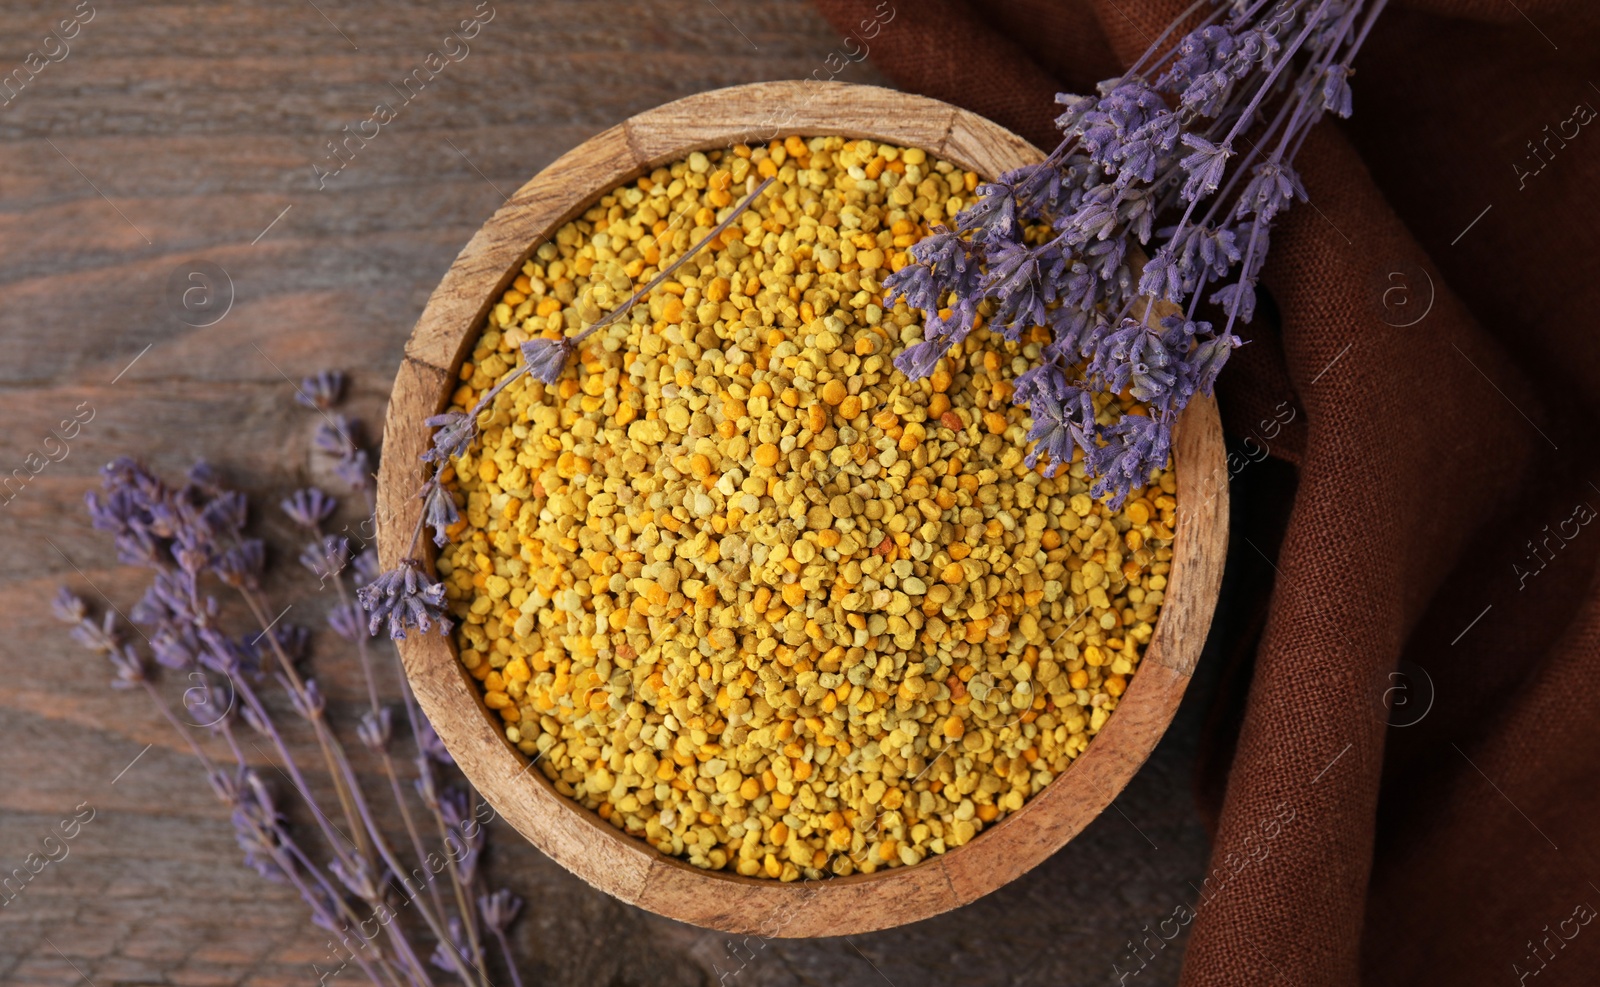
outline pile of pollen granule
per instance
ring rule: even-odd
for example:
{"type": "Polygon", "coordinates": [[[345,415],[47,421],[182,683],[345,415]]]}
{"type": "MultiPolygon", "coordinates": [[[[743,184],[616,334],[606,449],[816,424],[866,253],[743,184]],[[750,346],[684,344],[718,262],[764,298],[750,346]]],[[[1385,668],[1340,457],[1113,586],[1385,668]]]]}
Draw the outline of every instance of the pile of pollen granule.
{"type": "MultiPolygon", "coordinates": [[[[696,154],[611,193],[540,246],[490,314],[451,403],[464,411],[518,361],[518,346],[531,337],[571,335],[599,319],[709,232],[762,176],[778,180],[728,229],[627,315],[581,344],[556,385],[521,376],[485,412],[482,443],[444,474],[463,511],[440,562],[462,659],[513,742],[563,793],[620,829],[698,866],[790,881],[910,865],[970,841],[1065,771],[1116,708],[1156,623],[1171,559],[1175,480],[1169,469],[1115,513],[1089,495],[1080,461],[1051,479],[1023,464],[1030,419],[1011,400],[1013,379],[1038,359],[1044,328],[1013,344],[981,328],[952,350],[929,380],[909,381],[891,359],[922,333],[911,309],[882,307],[882,279],[908,262],[907,247],[973,199],[978,177],[921,151],[835,137],[791,138],[762,147],[696,154]]],[[[1101,397],[1106,421],[1133,399],[1101,397]]]]}

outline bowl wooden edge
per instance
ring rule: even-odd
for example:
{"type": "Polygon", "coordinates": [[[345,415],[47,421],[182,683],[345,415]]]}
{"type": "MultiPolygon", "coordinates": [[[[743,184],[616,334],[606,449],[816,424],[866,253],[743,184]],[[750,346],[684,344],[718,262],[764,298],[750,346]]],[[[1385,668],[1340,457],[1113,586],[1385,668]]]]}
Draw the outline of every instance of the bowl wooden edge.
{"type": "MultiPolygon", "coordinates": [[[[731,933],[788,937],[856,934],[913,922],[973,901],[1025,873],[1072,838],[1111,803],[1154,748],[1176,711],[1204,642],[1220,586],[1227,536],[1227,478],[1220,423],[1214,400],[1197,398],[1182,417],[1175,435],[1179,512],[1168,591],[1154,636],[1117,712],[1066,774],[977,840],[914,867],[790,884],[702,870],[621,833],[558,793],[504,737],[447,636],[414,633],[397,644],[407,676],[423,709],[465,774],[493,810],[555,861],[604,892],[667,917],[731,933]]],[[[863,137],[916,147],[989,177],[1043,157],[1024,140],[975,114],[933,99],[880,88],[839,83],[766,82],[701,93],[640,114],[575,147],[526,183],[474,235],[433,293],[407,345],[387,410],[378,489],[378,545],[383,566],[392,567],[405,553],[422,508],[414,493],[424,476],[418,459],[430,440],[421,420],[443,408],[456,372],[490,308],[543,238],[583,211],[597,195],[691,151],[793,133],[863,137]]]]}

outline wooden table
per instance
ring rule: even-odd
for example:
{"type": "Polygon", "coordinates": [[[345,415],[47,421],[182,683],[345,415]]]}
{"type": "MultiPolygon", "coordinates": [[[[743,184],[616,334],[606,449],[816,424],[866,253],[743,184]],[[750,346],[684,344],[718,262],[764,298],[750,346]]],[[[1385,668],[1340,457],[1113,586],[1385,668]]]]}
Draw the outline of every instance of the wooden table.
{"type": "MultiPolygon", "coordinates": [[[[30,63],[0,117],[0,381],[7,403],[0,449],[0,526],[12,562],[0,584],[0,879],[22,866],[61,819],[92,806],[93,820],[0,911],[0,981],[9,984],[311,984],[329,948],[292,890],[264,882],[242,864],[227,815],[174,735],[140,696],[108,690],[109,668],[70,641],[47,607],[59,583],[126,610],[144,589],[146,574],[114,563],[106,536],[89,528],[81,503],[103,462],[128,454],[173,477],[202,456],[253,497],[256,527],[279,561],[268,591],[294,618],[315,627],[328,603],[293,562],[294,536],[274,505],[287,491],[327,477],[310,455],[311,414],[295,405],[289,379],[331,365],[352,374],[351,412],[376,427],[408,331],[457,250],[512,189],[567,148],[637,110],[696,91],[753,80],[828,75],[829,55],[848,46],[801,0],[645,0],[479,5],[496,16],[423,87],[429,56],[473,6],[392,0],[128,5],[85,0],[66,52],[46,35],[73,7],[20,1],[6,8],[0,78],[30,63]],[[204,318],[173,304],[171,288],[204,263],[222,268],[233,300],[204,318]],[[370,117],[380,101],[399,110],[336,171],[327,143],[370,117]],[[67,442],[50,436],[73,416],[88,420],[67,442]]],[[[591,890],[502,827],[493,830],[487,868],[530,902],[513,931],[525,983],[559,984],[976,984],[1104,984],[1139,966],[1126,945],[1194,897],[1207,845],[1187,785],[1202,687],[1147,767],[1105,816],[1044,866],[975,905],[904,929],[846,939],[753,942],[753,955],[730,953],[722,936],[651,916],[591,890]]],[[[349,730],[361,705],[360,677],[332,646],[314,663],[337,727],[349,730]]],[[[1181,940],[1148,961],[1136,984],[1176,983],[1181,940]]],[[[849,65],[839,79],[882,83],[867,65],[849,65]]]]}

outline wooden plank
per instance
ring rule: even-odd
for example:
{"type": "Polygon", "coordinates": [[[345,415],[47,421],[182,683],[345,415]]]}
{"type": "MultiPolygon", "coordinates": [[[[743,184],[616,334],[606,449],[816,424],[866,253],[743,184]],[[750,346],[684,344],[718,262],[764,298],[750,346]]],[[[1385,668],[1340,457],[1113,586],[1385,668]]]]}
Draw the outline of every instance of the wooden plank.
{"type": "MultiPolygon", "coordinates": [[[[308,453],[315,415],[292,404],[289,378],[332,365],[353,374],[346,411],[377,433],[410,329],[462,246],[515,188],[578,143],[653,105],[723,85],[811,75],[842,42],[802,0],[648,0],[503,3],[465,61],[453,65],[321,192],[311,171],[329,137],[364,117],[470,8],[402,0],[318,0],[317,6],[360,46],[357,51],[302,0],[222,0],[208,5],[94,3],[98,16],[0,115],[0,388],[6,403],[0,474],[9,474],[83,400],[97,416],[0,511],[8,564],[0,575],[0,872],[10,872],[66,812],[87,799],[99,813],[70,850],[0,912],[0,982],[19,985],[308,984],[328,948],[294,891],[264,881],[242,864],[229,821],[177,737],[138,696],[107,690],[108,668],[75,646],[48,613],[57,584],[68,582],[98,604],[97,587],[126,611],[148,581],[141,571],[115,563],[106,536],[89,528],[81,504],[103,463],[136,454],[170,477],[204,455],[253,498],[253,530],[268,540],[274,564],[267,591],[296,620],[316,627],[330,602],[294,563],[298,540],[274,505],[297,486],[328,479],[308,453]],[[234,277],[236,304],[222,322],[201,329],[178,322],[162,300],[169,276],[194,258],[218,262],[234,277]]],[[[1182,773],[1188,740],[1170,738],[1118,803],[1162,844],[1157,855],[1119,818],[1093,823],[1065,851],[980,903],[907,929],[842,939],[729,941],[624,904],[586,884],[497,821],[485,872],[530,900],[511,937],[525,983],[702,985],[733,969],[739,987],[883,983],[876,967],[897,983],[1103,983],[1128,936],[1187,896],[1205,861],[1205,835],[1194,819],[1182,773]]],[[[312,661],[335,727],[348,738],[365,699],[357,663],[323,630],[312,661]]],[[[3,72],[15,67],[61,15],[62,5],[28,2],[8,8],[3,72]]],[[[1173,950],[1138,979],[1144,985],[1176,982],[1173,950]]],[[[392,656],[379,654],[383,700],[400,698],[392,656]]],[[[352,743],[358,772],[370,787],[381,783],[374,761],[352,743]]],[[[313,764],[315,747],[302,732],[289,738],[298,759],[313,764]]],[[[867,66],[851,66],[840,80],[881,82],[867,66]]],[[[357,526],[361,509],[347,505],[337,523],[357,526]]]]}

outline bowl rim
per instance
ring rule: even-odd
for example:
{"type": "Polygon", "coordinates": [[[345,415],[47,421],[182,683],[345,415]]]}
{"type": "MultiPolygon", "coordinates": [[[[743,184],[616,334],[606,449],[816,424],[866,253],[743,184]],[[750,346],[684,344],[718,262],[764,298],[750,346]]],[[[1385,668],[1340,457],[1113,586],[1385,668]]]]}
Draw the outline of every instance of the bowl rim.
{"type": "MultiPolygon", "coordinates": [[[[1118,708],[1071,766],[1019,809],[966,844],[909,867],[789,883],[697,868],[615,828],[562,794],[504,736],[501,719],[485,706],[477,684],[460,664],[452,635],[412,633],[396,643],[410,686],[442,741],[489,807],[551,858],[601,891],[669,918],[731,933],[800,937],[862,933],[913,922],[967,904],[1024,874],[1073,838],[1119,794],[1160,740],[1176,711],[1205,641],[1220,588],[1227,541],[1227,467],[1215,399],[1196,396],[1179,420],[1174,439],[1178,510],[1167,590],[1153,636],[1118,708]]],[[[935,99],[878,87],[834,82],[786,81],[747,84],[692,95],[636,115],[582,143],[540,171],[505,202],[473,236],[432,294],[406,346],[387,409],[377,497],[377,541],[383,567],[399,563],[420,520],[421,455],[430,438],[422,419],[441,411],[490,309],[544,239],[612,189],[692,152],[799,134],[867,138],[920,149],[989,178],[1044,157],[1032,144],[978,115],[935,99]]],[[[432,572],[436,552],[422,538],[423,561],[432,572]]]]}

